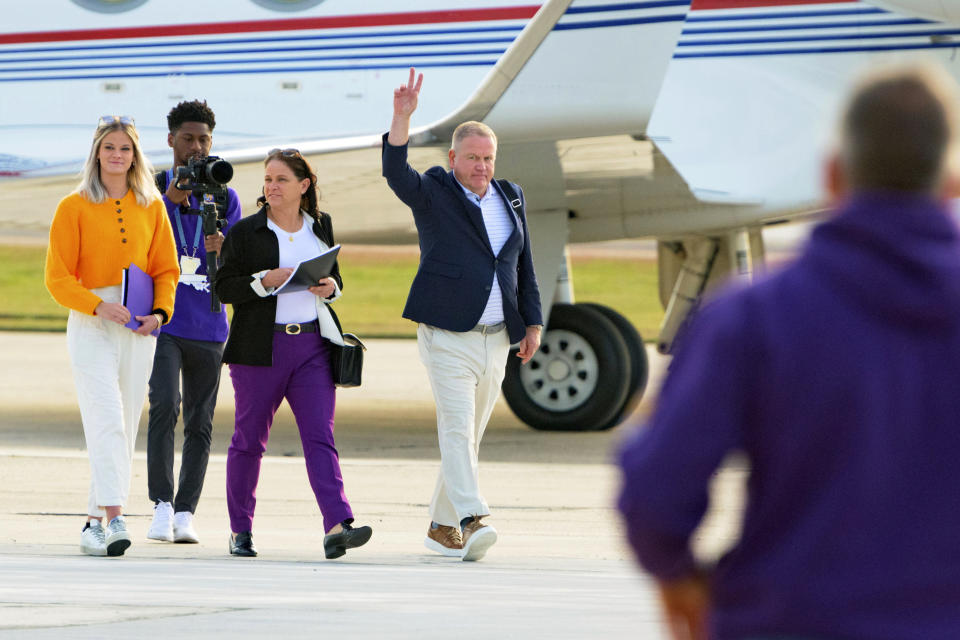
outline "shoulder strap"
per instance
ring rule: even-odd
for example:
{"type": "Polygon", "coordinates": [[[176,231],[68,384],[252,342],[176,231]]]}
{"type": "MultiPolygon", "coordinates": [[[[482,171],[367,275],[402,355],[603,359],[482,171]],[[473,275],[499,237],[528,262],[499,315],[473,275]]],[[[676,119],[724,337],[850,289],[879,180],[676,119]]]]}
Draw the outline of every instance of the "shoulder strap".
{"type": "Polygon", "coordinates": [[[155,181],[158,188],[161,193],[165,193],[168,185],[168,180],[167,173],[164,169],[155,173],[155,181]]]}
{"type": "Polygon", "coordinates": [[[522,214],[522,202],[512,183],[504,179],[497,179],[496,181],[499,186],[508,199],[514,211],[518,216],[522,214]]]}

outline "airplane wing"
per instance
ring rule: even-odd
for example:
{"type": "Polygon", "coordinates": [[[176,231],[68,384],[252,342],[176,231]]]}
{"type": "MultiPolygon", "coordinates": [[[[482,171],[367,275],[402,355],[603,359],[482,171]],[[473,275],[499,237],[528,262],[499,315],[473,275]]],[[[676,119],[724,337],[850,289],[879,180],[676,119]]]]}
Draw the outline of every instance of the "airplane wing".
{"type": "MultiPolygon", "coordinates": [[[[689,0],[662,0],[655,2],[613,2],[602,4],[580,0],[550,0],[542,5],[473,92],[456,109],[432,123],[415,127],[411,132],[411,145],[448,144],[454,127],[467,120],[482,120],[496,130],[501,145],[632,133],[640,134],[645,130],[690,4],[689,0]],[[627,68],[610,62],[619,60],[631,61],[627,68]]],[[[372,136],[308,141],[297,147],[311,154],[380,145],[380,132],[372,136]]],[[[268,147],[260,146],[247,155],[261,158],[268,147]]],[[[237,160],[248,159],[231,150],[237,160]]],[[[424,99],[430,97],[428,85],[424,99]]]]}
{"type": "Polygon", "coordinates": [[[956,27],[936,20],[960,17],[960,6],[936,0],[873,0],[768,2],[760,0],[702,0],[695,2],[678,45],[649,127],[649,136],[677,170],[698,200],[705,203],[747,205],[759,212],[815,208],[821,197],[821,160],[835,143],[833,126],[844,96],[857,75],[871,66],[920,58],[936,59],[956,75],[960,75],[956,54],[960,33],[956,27]]]}

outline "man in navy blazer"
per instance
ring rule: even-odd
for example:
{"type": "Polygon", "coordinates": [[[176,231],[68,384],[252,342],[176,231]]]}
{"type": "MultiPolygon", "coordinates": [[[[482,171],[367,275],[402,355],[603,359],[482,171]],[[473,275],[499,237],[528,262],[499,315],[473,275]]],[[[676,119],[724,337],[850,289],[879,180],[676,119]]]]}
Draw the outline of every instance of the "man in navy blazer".
{"type": "Polygon", "coordinates": [[[423,76],[411,69],[408,82],[395,91],[391,130],[383,137],[382,172],[393,192],[413,210],[422,257],[402,316],[418,323],[419,353],[428,373],[436,402],[441,468],[430,508],[432,521],[424,543],[429,549],[465,560],[480,560],[497,538],[496,529],[480,520],[490,512],[479,490],[478,447],[499,393],[511,343],[519,343],[518,355],[525,365],[539,348],[542,319],[539,291],[534,271],[521,189],[513,183],[499,184],[493,180],[497,141],[493,130],[479,122],[465,122],[456,128],[449,154],[450,172],[436,165],[421,175],[406,162],[410,119],[417,106],[423,76]]]}

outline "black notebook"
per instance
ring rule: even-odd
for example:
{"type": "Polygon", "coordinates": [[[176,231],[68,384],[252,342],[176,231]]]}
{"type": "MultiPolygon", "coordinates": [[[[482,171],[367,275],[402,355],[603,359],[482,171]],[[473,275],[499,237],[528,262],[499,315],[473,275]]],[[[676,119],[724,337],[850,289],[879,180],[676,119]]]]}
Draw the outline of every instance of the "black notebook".
{"type": "Polygon", "coordinates": [[[290,278],[276,288],[274,294],[304,291],[310,287],[318,285],[320,280],[330,276],[340,248],[339,243],[313,259],[300,262],[295,268],[290,278]]]}

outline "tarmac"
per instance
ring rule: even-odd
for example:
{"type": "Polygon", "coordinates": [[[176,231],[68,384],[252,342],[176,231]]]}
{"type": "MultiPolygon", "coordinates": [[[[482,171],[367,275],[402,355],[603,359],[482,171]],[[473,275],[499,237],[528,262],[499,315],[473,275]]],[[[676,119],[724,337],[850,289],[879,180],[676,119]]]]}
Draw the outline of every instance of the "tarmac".
{"type": "MultiPolygon", "coordinates": [[[[253,537],[261,555],[255,559],[233,558],[227,552],[228,523],[225,500],[225,455],[232,429],[234,407],[229,376],[224,368],[205,489],[195,518],[200,544],[184,545],[146,540],[152,505],[147,497],[145,443],[146,411],[140,424],[127,517],[134,543],[122,558],[95,558],[82,555],[78,545],[90,476],[64,334],[0,333],[0,638],[181,637],[185,638],[310,637],[331,633],[357,638],[665,638],[654,584],[635,568],[614,505],[618,476],[610,461],[618,440],[638,424],[651,409],[668,360],[651,351],[651,384],[631,423],[602,433],[536,432],[517,421],[501,398],[481,447],[481,483],[500,539],[481,562],[466,563],[427,552],[422,542],[429,519],[427,507],[439,466],[432,398],[413,340],[369,340],[363,387],[338,390],[336,433],[347,493],[359,523],[372,525],[375,534],[367,545],[331,562],[322,557],[322,520],[308,484],[295,423],[286,404],[279,411],[261,473],[253,537]]],[[[733,463],[717,475],[713,488],[717,504],[695,538],[698,551],[707,557],[721,553],[736,536],[745,470],[733,463]]]]}

